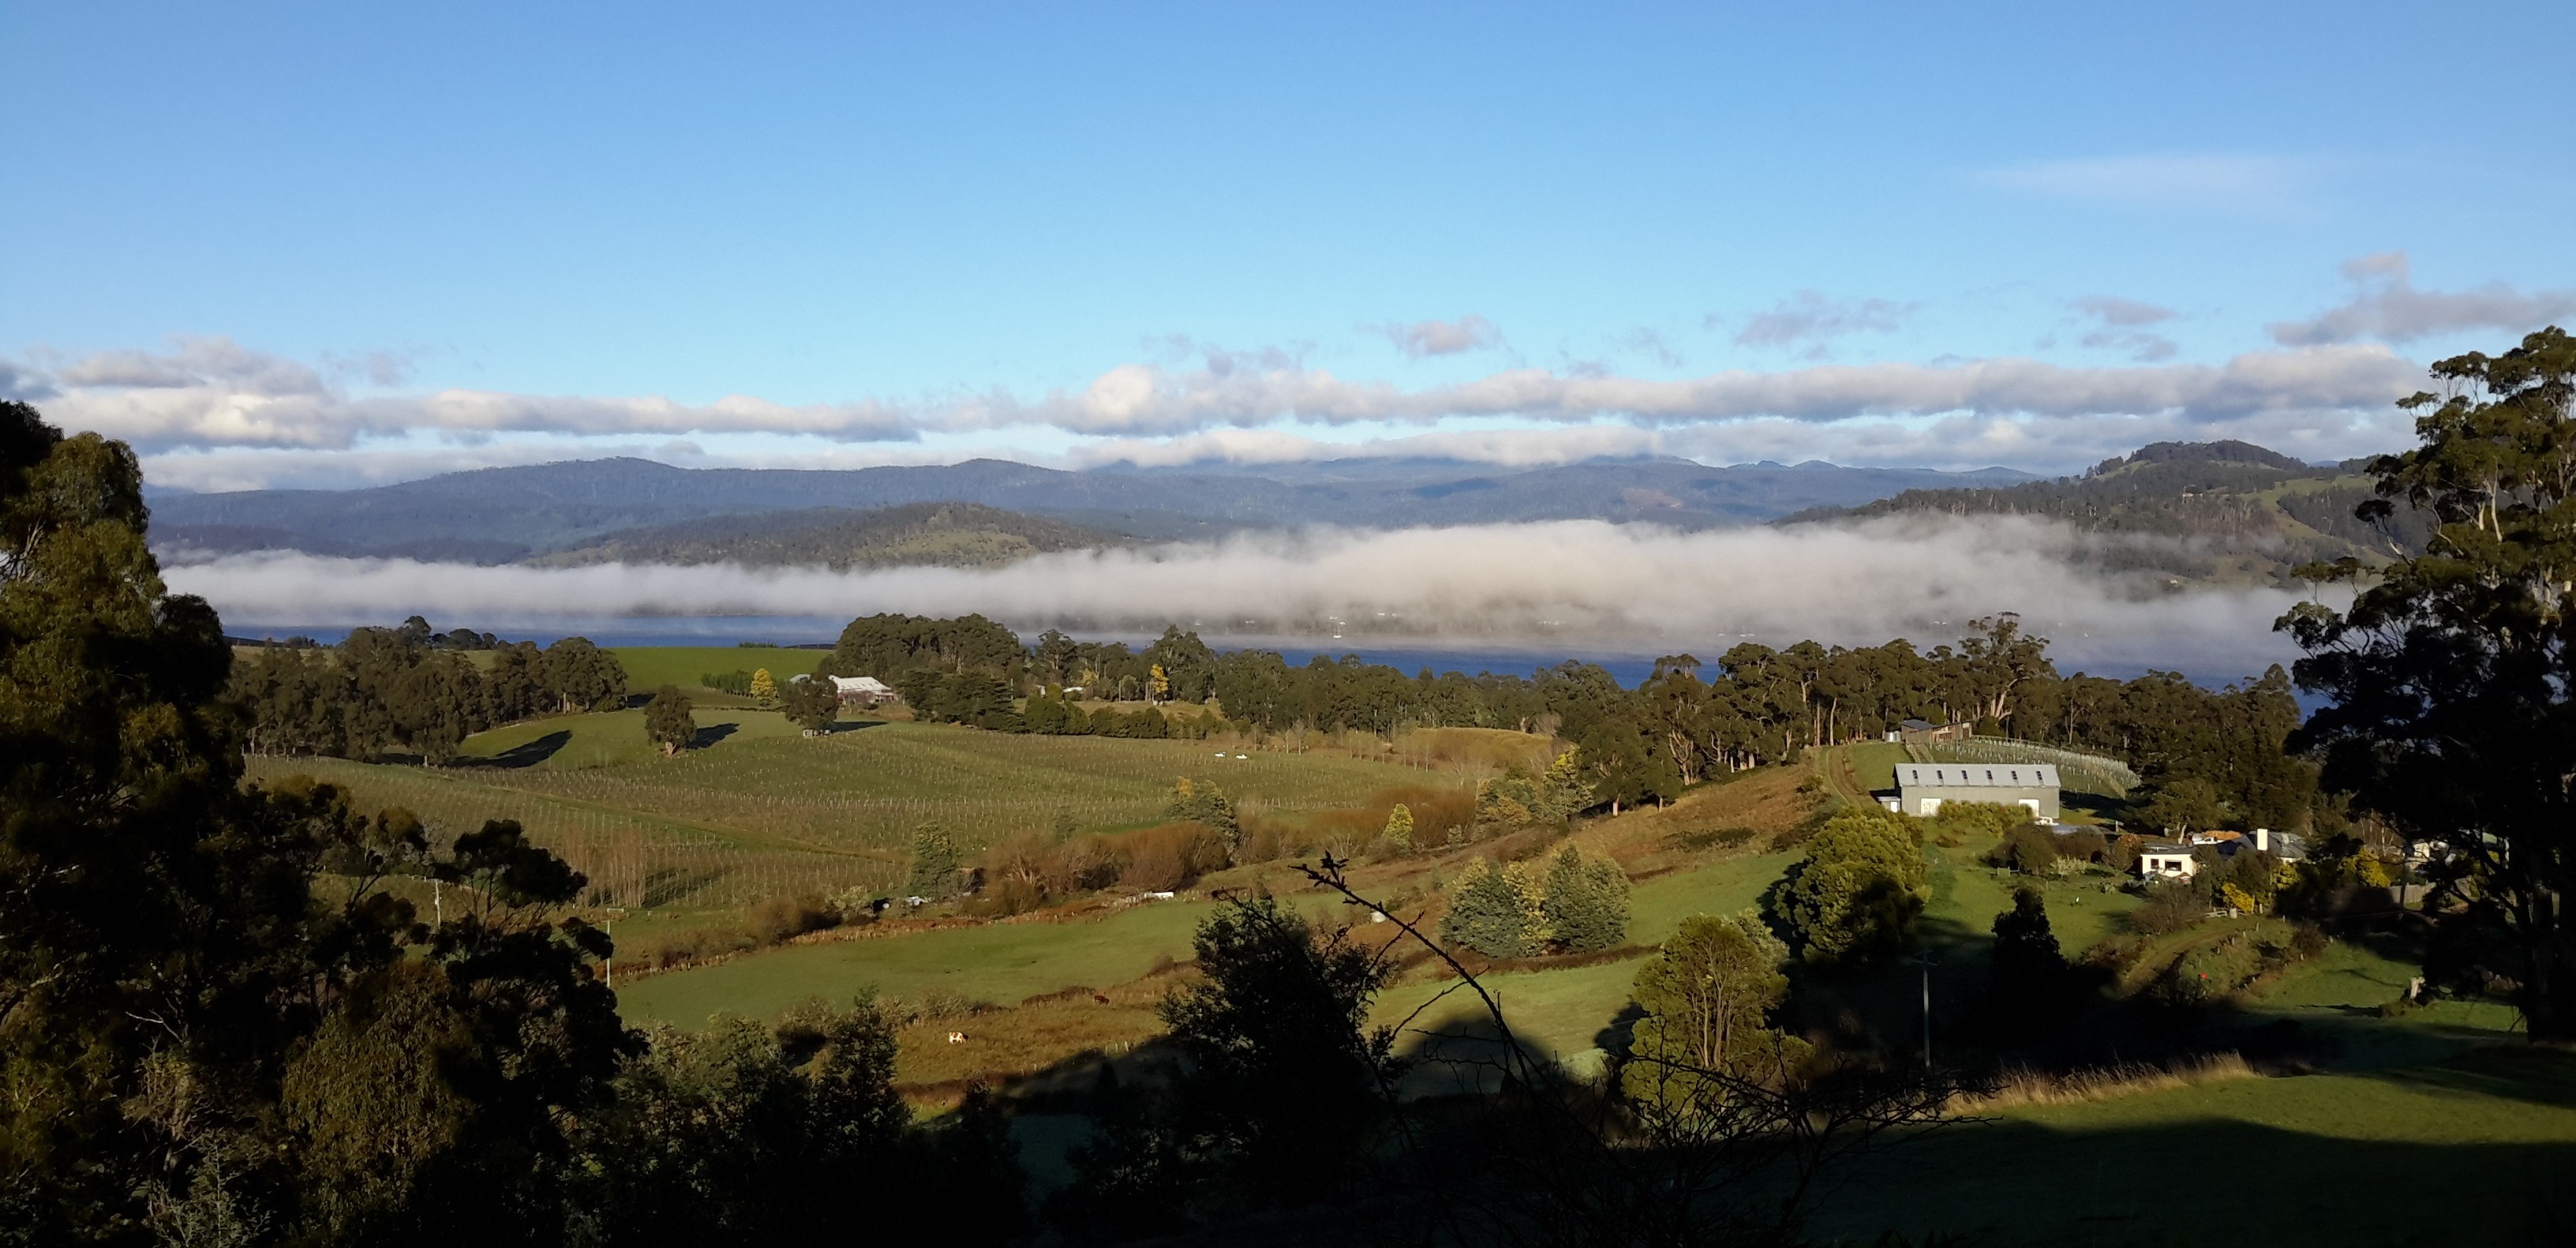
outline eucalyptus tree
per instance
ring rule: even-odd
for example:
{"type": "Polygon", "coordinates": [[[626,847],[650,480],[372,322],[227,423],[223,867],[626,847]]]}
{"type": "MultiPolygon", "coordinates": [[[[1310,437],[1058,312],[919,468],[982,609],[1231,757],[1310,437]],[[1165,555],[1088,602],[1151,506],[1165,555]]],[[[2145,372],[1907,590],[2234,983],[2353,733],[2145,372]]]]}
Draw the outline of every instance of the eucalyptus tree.
{"type": "MultiPolygon", "coordinates": [[[[2497,357],[2473,352],[2431,366],[2442,392],[2417,393],[2399,405],[2415,413],[2419,446],[2372,462],[2377,496],[2355,510],[2361,519],[2388,522],[2403,505],[2438,523],[2425,552],[2387,564],[2340,612],[2311,601],[2279,622],[2307,651],[2295,669],[2301,687],[2330,698],[2293,741],[2324,755],[2324,782],[2416,842],[2440,841],[2458,854],[2457,901],[2441,914],[2461,971],[2512,993],[2535,1040],[2576,1038],[2576,924],[2568,910],[2576,883],[2576,686],[2576,426],[2569,421],[2576,390],[2576,339],[2551,326],[2497,357]]],[[[2319,581],[2364,579],[2356,565],[2302,568],[2301,576],[2319,581]]]]}

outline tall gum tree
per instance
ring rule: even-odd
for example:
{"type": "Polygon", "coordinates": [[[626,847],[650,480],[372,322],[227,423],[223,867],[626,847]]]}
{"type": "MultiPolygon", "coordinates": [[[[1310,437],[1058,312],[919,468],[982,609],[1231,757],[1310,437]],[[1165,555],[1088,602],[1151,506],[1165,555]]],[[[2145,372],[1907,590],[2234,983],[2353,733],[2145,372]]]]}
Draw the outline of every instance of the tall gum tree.
{"type": "Polygon", "coordinates": [[[2411,841],[2448,845],[2457,876],[2441,897],[2434,974],[2507,990],[2522,1010],[2532,1040],[2576,1040],[2576,927],[2567,910],[2576,864],[2576,706],[2571,706],[2571,612],[2576,610],[2576,431],[2569,418],[2576,392],[2576,339],[2551,326],[2497,357],[2472,352],[2431,366],[2442,392],[2419,393],[2399,405],[2416,413],[2417,448],[2372,462],[2377,496],[2355,510],[2363,520],[2387,522],[2401,504],[2428,514],[2439,525],[2425,552],[2370,573],[2348,561],[2300,570],[2313,581],[2368,581],[2341,613],[2311,601],[2279,621],[2307,652],[2295,667],[2300,687],[2330,698],[2290,744],[2323,755],[2326,786],[2351,792],[2356,809],[2379,815],[2411,841]]]}

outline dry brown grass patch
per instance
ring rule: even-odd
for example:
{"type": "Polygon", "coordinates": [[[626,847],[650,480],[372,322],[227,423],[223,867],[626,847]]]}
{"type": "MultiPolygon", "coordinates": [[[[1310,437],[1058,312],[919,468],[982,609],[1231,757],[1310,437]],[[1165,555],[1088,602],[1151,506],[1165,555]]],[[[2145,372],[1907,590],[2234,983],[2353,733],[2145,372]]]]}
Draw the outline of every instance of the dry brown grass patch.
{"type": "Polygon", "coordinates": [[[2061,1073],[2017,1069],[2006,1072],[1993,1091],[1981,1096],[1960,1095],[1951,1101],[1950,1113],[1973,1114],[2003,1108],[2076,1104],[2261,1076],[2239,1053],[2226,1052],[2168,1066],[2132,1064],[2061,1073]]]}
{"type": "Polygon", "coordinates": [[[910,1095],[979,1081],[996,1085],[1054,1067],[1085,1053],[1121,1054],[1164,1033],[1156,1007],[1180,975],[1176,969],[1106,989],[1068,988],[961,1019],[923,1021],[897,1031],[896,1083],[910,1095]],[[950,1042],[951,1032],[965,1034],[964,1042],[950,1042]]]}

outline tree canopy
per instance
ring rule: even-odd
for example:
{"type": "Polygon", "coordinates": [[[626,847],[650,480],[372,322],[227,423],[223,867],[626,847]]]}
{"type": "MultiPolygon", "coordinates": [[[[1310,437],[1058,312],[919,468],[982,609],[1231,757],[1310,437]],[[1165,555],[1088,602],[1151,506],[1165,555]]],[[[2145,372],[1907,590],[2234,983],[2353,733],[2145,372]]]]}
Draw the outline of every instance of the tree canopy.
{"type": "MultiPolygon", "coordinates": [[[[2576,884],[2576,648],[2576,423],[2576,339],[2551,326],[2497,357],[2473,352],[2431,366],[2443,393],[2420,392],[2400,405],[2416,414],[2417,448],[2372,462],[2378,496],[2356,510],[2363,519],[2387,520],[2403,504],[2440,521],[2424,552],[2383,567],[2342,612],[2312,601],[2282,620],[2307,653],[2296,665],[2300,686],[2329,697],[2294,741],[2325,757],[2325,782],[2414,841],[2443,843],[2461,864],[2434,911],[2462,949],[2488,945],[2496,954],[2469,956],[2469,968],[2510,986],[2535,1039],[2576,1040],[2576,920],[2567,909],[2576,884]]],[[[2319,580],[2365,580],[2357,563],[2306,569],[2319,580]]]]}

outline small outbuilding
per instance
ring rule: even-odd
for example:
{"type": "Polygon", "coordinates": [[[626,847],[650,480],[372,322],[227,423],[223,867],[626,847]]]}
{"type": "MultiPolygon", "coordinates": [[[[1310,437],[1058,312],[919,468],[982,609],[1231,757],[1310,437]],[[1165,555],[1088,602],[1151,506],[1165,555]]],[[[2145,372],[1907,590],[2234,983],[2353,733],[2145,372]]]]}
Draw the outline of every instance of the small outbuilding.
{"type": "Polygon", "coordinates": [[[2035,821],[2055,823],[2060,815],[2060,776],[2052,764],[1937,762],[1896,766],[1897,791],[1890,808],[1910,815],[1931,816],[1948,803],[1967,802],[2027,807],[2035,821]]]}
{"type": "Polygon", "coordinates": [[[1975,735],[1975,727],[1972,721],[1956,721],[1939,725],[1917,718],[1909,718],[1902,721],[1898,728],[1887,733],[1886,740],[1891,743],[1899,742],[1921,744],[1972,739],[1975,735]]]}

